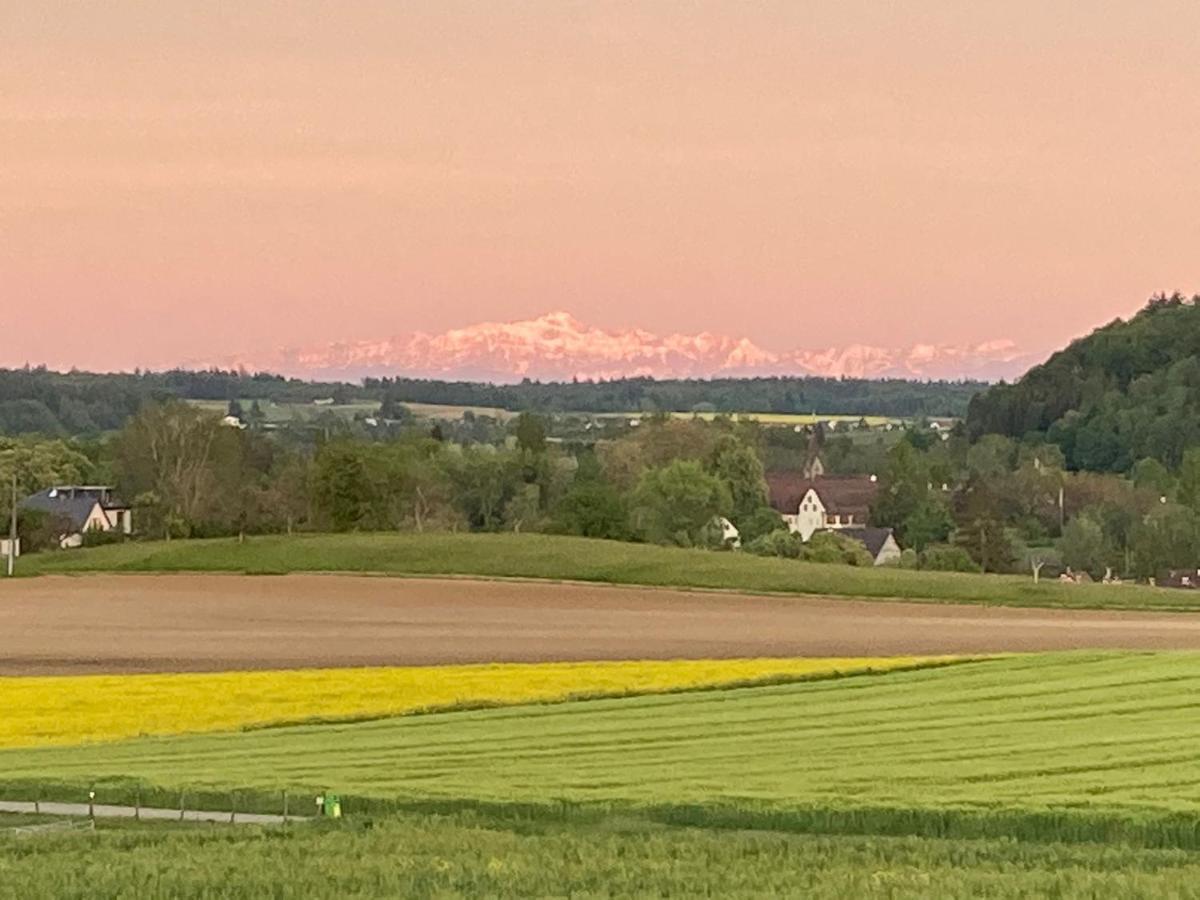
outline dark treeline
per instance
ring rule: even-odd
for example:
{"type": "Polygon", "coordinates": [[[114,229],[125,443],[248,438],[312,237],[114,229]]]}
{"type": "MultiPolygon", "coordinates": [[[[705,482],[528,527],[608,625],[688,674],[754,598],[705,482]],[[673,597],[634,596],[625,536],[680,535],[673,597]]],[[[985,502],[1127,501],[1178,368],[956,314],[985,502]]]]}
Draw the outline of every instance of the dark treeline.
{"type": "Polygon", "coordinates": [[[1048,441],[1060,447],[1069,469],[1129,473],[1142,460],[1154,460],[1173,470],[1180,466],[1188,449],[1200,445],[1200,296],[1189,299],[1179,294],[1155,296],[1140,313],[1128,321],[1118,320],[1071,344],[1013,384],[996,386],[971,401],[967,421],[968,433],[974,441],[986,434],[999,434],[1023,440],[1048,441]]]}
{"type": "Polygon", "coordinates": [[[100,374],[79,372],[60,373],[40,368],[0,369],[0,434],[84,435],[120,429],[147,402],[171,399],[210,400],[258,399],[279,402],[311,402],[319,398],[350,399],[363,393],[361,386],[303,381],[269,374],[249,374],[220,370],[117,373],[100,374]]]}
{"type": "Polygon", "coordinates": [[[514,411],[607,413],[639,411],[707,412],[824,413],[902,417],[958,417],[964,414],[970,399],[987,386],[975,381],[927,382],[892,379],[847,379],[808,377],[760,377],[746,378],[657,380],[649,378],[631,378],[606,381],[532,382],[509,385],[399,378],[367,379],[363,385],[372,392],[391,395],[403,402],[498,407],[514,411]]]}
{"type": "Polygon", "coordinates": [[[325,398],[340,403],[359,401],[497,407],[512,411],[579,412],[691,411],[870,414],[899,417],[961,416],[982,384],[975,382],[935,382],[810,378],[772,378],[662,381],[635,379],[598,382],[496,384],[405,379],[368,379],[362,384],[313,382],[264,373],[256,374],[215,370],[98,374],[78,372],[58,373],[42,368],[0,369],[0,434],[87,435],[120,429],[146,402],[172,399],[226,401],[272,401],[276,403],[308,403],[325,398]]]}

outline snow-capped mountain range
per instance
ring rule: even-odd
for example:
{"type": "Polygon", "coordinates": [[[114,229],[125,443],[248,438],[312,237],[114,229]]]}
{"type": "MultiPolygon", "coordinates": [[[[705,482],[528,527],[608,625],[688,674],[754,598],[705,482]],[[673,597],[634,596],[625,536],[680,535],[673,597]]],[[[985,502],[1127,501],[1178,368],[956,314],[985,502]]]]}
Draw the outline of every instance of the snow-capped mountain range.
{"type": "Polygon", "coordinates": [[[522,322],[485,322],[436,334],[418,332],[377,340],[364,340],[304,349],[283,349],[265,358],[224,360],[218,364],[317,379],[355,379],[367,376],[398,376],[511,382],[527,378],[538,380],[605,379],[639,376],[670,378],[771,375],[812,375],[836,377],[891,377],[915,379],[1012,378],[1025,370],[1033,360],[1010,340],[996,340],[974,345],[919,344],[898,349],[859,344],[818,350],[769,351],[744,338],[709,333],[657,335],[641,329],[609,331],[582,323],[561,310],[522,322]]]}

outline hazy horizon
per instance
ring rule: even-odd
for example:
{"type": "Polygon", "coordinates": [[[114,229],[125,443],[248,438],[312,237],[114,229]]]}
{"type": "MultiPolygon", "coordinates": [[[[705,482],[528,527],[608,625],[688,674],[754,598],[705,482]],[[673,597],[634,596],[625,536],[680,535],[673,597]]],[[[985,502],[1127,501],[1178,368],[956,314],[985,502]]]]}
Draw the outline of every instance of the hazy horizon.
{"type": "MultiPolygon", "coordinates": [[[[312,355],[331,345],[373,346],[396,335],[446,335],[484,323],[529,323],[557,311],[583,322],[579,347],[616,333],[609,356],[580,363],[608,372],[627,333],[746,340],[768,371],[802,357],[837,368],[862,364],[1006,373],[1141,305],[1152,292],[1198,288],[1195,157],[1200,121],[1186,113],[1199,95],[1200,6],[1179,2],[1111,4],[1093,13],[1029,2],[984,6],[939,2],[904,8],[860,1],[810,4],[505,2],[244,3],[233,9],[117,0],[100,6],[8,5],[0,11],[0,189],[0,363],[105,370],[280,358],[281,347],[312,355]]],[[[630,374],[671,350],[652,343],[630,349],[630,374]]],[[[680,365],[708,365],[706,342],[680,365]]]]}

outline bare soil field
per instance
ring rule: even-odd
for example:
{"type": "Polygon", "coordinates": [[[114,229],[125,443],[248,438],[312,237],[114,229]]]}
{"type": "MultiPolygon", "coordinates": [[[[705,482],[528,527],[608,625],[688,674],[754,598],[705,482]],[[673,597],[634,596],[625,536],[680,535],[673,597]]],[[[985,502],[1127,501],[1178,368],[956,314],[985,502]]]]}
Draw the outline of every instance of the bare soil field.
{"type": "Polygon", "coordinates": [[[0,675],[185,671],[523,661],[782,656],[862,656],[947,654],[1076,649],[1200,649],[1200,614],[1041,610],[810,598],[791,598],[552,583],[327,575],[89,575],[0,581],[0,675]]]}

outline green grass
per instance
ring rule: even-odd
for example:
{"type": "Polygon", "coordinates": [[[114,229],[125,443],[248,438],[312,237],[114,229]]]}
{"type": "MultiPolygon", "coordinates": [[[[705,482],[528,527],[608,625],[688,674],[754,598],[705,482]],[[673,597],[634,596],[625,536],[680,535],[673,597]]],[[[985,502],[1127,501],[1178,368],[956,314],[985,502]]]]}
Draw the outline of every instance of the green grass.
{"type": "Polygon", "coordinates": [[[196,789],[253,788],[277,808],[280,788],[313,791],[327,785],[347,794],[348,811],[528,807],[537,818],[576,808],[633,809],[666,823],[808,832],[1073,840],[1122,840],[1152,846],[1200,848],[1200,654],[1079,653],[1007,658],[877,677],[807,684],[427,716],[348,725],[296,727],[257,732],[129,741],[117,744],[2,752],[0,796],[29,795],[37,782],[55,782],[52,793],[95,783],[102,799],[114,800],[136,780],[170,790],[184,784],[196,789]]]}
{"type": "Polygon", "coordinates": [[[1200,896],[1200,854],[1103,846],[1036,845],[1013,842],[811,836],[744,832],[711,832],[660,825],[634,817],[600,823],[533,823],[460,813],[453,816],[401,816],[375,822],[373,827],[294,827],[290,830],[99,822],[96,833],[51,835],[0,842],[0,897],[39,898],[363,897],[604,896],[746,897],[799,896],[812,898],[1053,897],[1187,898],[1200,896]]]}
{"type": "Polygon", "coordinates": [[[230,539],[127,543],[66,552],[29,555],[18,562],[18,574],[113,572],[357,572],[399,575],[450,575],[562,580],[739,591],[754,593],[805,594],[1017,606],[1200,611],[1200,593],[1135,586],[1038,584],[1025,577],[860,568],[714,552],[545,535],[427,533],[423,534],[372,533],[368,534],[251,537],[244,545],[230,539]]]}

